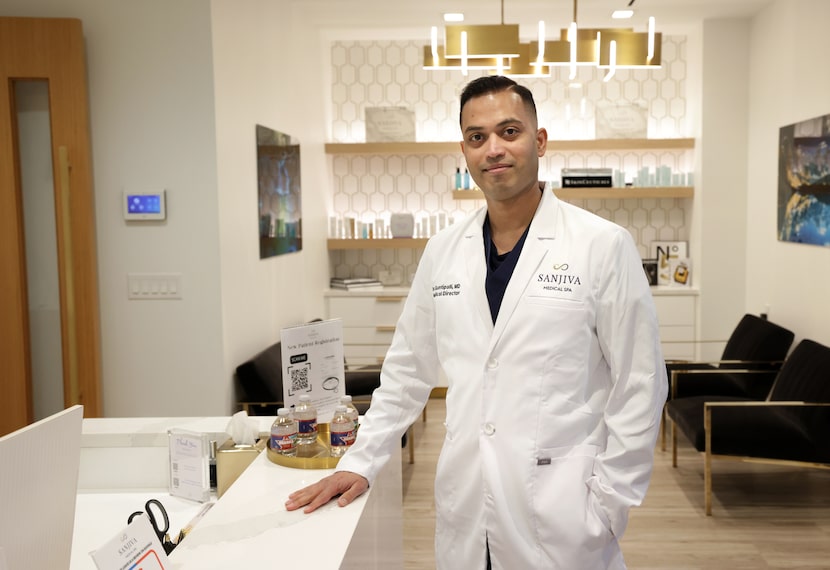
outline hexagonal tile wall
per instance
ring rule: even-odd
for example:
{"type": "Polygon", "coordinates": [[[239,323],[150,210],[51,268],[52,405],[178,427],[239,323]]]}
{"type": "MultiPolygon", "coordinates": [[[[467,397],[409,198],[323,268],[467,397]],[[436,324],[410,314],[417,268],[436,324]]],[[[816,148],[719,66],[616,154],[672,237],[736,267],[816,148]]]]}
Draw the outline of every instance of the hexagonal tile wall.
{"type": "MultiPolygon", "coordinates": [[[[465,78],[460,72],[422,70],[421,62],[424,41],[334,41],[331,45],[331,142],[363,142],[365,138],[364,110],[368,107],[404,107],[414,111],[417,141],[459,141],[458,96],[473,74],[465,78]]],[[[663,36],[662,68],[654,70],[618,70],[612,81],[604,82],[600,71],[580,67],[575,81],[569,80],[567,68],[556,68],[551,77],[518,79],[534,93],[540,125],[548,130],[550,140],[594,139],[598,107],[605,105],[635,105],[645,109],[648,138],[687,138],[693,130],[687,116],[685,36],[663,36]]],[[[484,205],[483,200],[454,200],[451,193],[456,169],[464,173],[464,159],[460,152],[445,154],[380,155],[341,154],[330,157],[334,216],[351,217],[366,222],[388,218],[394,212],[413,213],[418,228],[421,221],[443,214],[449,222],[469,214],[484,205]]],[[[571,199],[567,200],[626,227],[632,234],[643,257],[647,257],[651,240],[688,240],[688,215],[691,199],[667,198],[659,199],[571,199]]],[[[561,168],[606,167],[625,172],[628,181],[642,169],[668,165],[674,174],[694,171],[694,150],[670,150],[549,151],[540,163],[540,178],[558,181],[561,168]]],[[[377,276],[380,270],[401,269],[408,278],[415,272],[422,250],[364,250],[330,251],[330,271],[333,276],[377,276]]]]}

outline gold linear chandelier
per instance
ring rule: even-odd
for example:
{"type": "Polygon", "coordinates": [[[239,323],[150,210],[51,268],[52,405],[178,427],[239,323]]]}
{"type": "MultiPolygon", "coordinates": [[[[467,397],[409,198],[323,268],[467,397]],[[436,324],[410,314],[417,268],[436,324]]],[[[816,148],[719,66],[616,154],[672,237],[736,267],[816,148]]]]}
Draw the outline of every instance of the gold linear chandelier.
{"type": "Polygon", "coordinates": [[[544,21],[539,22],[537,42],[520,43],[518,24],[504,24],[504,0],[501,0],[501,25],[471,25],[457,24],[445,26],[443,46],[438,41],[438,27],[432,27],[430,45],[424,48],[424,68],[435,70],[460,70],[465,76],[469,70],[479,70],[508,75],[550,75],[554,67],[570,67],[570,79],[575,79],[578,66],[592,66],[605,71],[604,81],[611,80],[617,69],[644,68],[660,68],[661,62],[662,34],[655,31],[655,20],[650,16],[647,32],[637,32],[629,28],[579,28],[577,24],[578,0],[573,3],[573,20],[568,27],[560,30],[559,39],[547,40],[544,21]]]}
{"type": "Polygon", "coordinates": [[[522,57],[528,58],[528,49],[520,43],[518,24],[504,24],[504,0],[501,0],[501,25],[476,25],[458,24],[444,25],[444,45],[438,44],[438,27],[432,26],[430,45],[424,48],[424,69],[439,70],[460,70],[464,76],[469,70],[485,70],[493,72],[504,72],[511,67],[511,61],[522,57]]]}

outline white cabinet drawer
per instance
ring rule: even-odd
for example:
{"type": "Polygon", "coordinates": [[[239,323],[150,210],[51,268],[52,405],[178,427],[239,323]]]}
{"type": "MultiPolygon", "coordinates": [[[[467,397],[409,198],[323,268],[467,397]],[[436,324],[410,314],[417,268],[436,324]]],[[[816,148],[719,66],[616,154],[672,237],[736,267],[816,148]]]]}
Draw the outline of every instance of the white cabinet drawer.
{"type": "Polygon", "coordinates": [[[375,297],[328,297],[328,318],[342,318],[344,327],[356,327],[363,326],[374,327],[379,326],[394,327],[402,311],[405,299],[403,296],[379,296],[375,297]]]}
{"type": "Polygon", "coordinates": [[[697,345],[695,341],[697,336],[696,317],[696,308],[697,296],[692,293],[663,292],[653,294],[655,305],[657,311],[661,344],[664,358],[668,360],[675,359],[693,360],[697,358],[697,345]]]}
{"type": "Polygon", "coordinates": [[[344,355],[349,366],[369,364],[378,364],[382,362],[385,357],[388,350],[388,345],[358,345],[350,344],[344,346],[344,355]]]}
{"type": "Polygon", "coordinates": [[[693,361],[697,359],[695,352],[695,348],[694,344],[688,343],[676,343],[672,344],[662,344],[663,358],[666,360],[686,360],[693,361]]]}
{"type": "Polygon", "coordinates": [[[344,343],[349,344],[382,344],[387,346],[391,344],[395,328],[394,326],[379,326],[368,327],[348,327],[344,326],[343,333],[344,343]]]}
{"type": "Polygon", "coordinates": [[[660,326],[659,331],[662,351],[665,359],[682,359],[691,360],[696,358],[694,341],[695,330],[694,326],[660,326]]]}
{"type": "Polygon", "coordinates": [[[680,326],[689,325],[694,327],[696,315],[695,314],[695,298],[691,296],[655,296],[654,300],[660,326],[680,326]]]}
{"type": "Polygon", "coordinates": [[[687,326],[659,326],[660,341],[665,342],[676,343],[681,341],[692,342],[695,340],[695,329],[693,325],[687,326]]]}

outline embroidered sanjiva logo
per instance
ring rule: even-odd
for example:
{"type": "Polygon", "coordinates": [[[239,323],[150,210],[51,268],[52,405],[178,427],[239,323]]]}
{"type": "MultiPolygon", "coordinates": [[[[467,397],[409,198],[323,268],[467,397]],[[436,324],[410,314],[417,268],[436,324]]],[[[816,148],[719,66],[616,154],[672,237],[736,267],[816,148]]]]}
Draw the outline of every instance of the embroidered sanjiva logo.
{"type": "Polygon", "coordinates": [[[569,263],[556,263],[552,264],[553,273],[540,273],[537,277],[537,282],[548,284],[542,287],[547,290],[551,290],[563,292],[572,292],[571,286],[578,286],[582,284],[578,275],[573,275],[566,273],[569,268],[569,263]]]}

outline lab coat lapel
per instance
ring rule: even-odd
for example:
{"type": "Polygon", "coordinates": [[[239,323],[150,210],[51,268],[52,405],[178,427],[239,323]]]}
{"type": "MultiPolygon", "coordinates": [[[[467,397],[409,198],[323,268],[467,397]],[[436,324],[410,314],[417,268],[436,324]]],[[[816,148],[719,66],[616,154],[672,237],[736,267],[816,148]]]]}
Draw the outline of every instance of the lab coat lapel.
{"type": "Polygon", "coordinates": [[[472,285],[471,298],[477,312],[486,330],[492,330],[493,325],[485,290],[486,268],[483,243],[483,222],[487,211],[483,207],[464,235],[464,241],[462,249],[470,284],[472,285]]]}
{"type": "Polygon", "coordinates": [[[558,200],[550,189],[546,188],[533,219],[526,239],[518,261],[506,289],[495,325],[494,332],[491,343],[491,348],[505,331],[511,317],[531,280],[546,255],[555,246],[555,218],[558,207],[558,200]]]}

